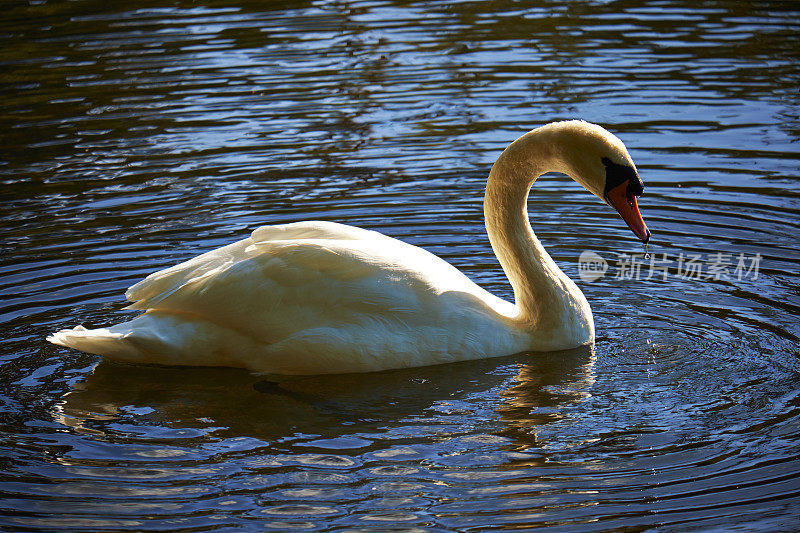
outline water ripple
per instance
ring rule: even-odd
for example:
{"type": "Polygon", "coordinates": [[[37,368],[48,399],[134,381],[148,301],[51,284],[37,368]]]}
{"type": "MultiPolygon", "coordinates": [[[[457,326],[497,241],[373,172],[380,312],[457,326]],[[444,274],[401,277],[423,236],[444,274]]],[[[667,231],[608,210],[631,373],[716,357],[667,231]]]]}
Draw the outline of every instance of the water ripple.
{"type": "Polygon", "coordinates": [[[2,183],[0,258],[0,422],[0,528],[32,531],[253,529],[475,531],[548,527],[553,530],[694,529],[796,530],[798,500],[800,255],[795,244],[800,212],[798,181],[798,9],[792,2],[689,4],[556,1],[533,7],[511,2],[409,4],[371,1],[296,3],[275,7],[256,3],[121,7],[43,1],[10,6],[0,22],[0,179],[2,183]],[[541,354],[363,376],[300,378],[277,383],[233,369],[183,369],[118,365],[44,344],[44,335],[69,324],[105,325],[125,318],[123,290],[151,272],[248,235],[256,226],[311,218],[344,222],[384,232],[436,252],[500,297],[513,297],[483,230],[481,200],[489,165],[511,139],[543,122],[578,117],[604,124],[626,141],[647,187],[640,205],[653,233],[650,263],[616,215],[564,177],[546,175],[536,185],[528,205],[534,229],[566,273],[578,281],[578,256],[591,249],[610,264],[605,278],[580,284],[593,306],[599,336],[594,351],[541,354]],[[704,275],[687,276],[678,260],[697,255],[704,275]],[[759,269],[735,276],[736,261],[758,256],[759,269]],[[728,259],[726,275],[713,276],[714,260],[728,259]],[[630,269],[632,256],[640,259],[638,280],[630,269]]]}

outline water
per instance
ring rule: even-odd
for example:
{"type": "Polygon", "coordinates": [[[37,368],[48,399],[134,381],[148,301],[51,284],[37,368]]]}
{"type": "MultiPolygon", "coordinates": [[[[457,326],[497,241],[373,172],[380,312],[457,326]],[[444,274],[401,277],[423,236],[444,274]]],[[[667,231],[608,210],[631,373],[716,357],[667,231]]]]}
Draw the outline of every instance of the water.
{"type": "Polygon", "coordinates": [[[547,527],[555,531],[793,531],[800,528],[800,367],[799,360],[800,98],[800,13],[793,2],[544,2],[534,7],[514,2],[185,2],[168,3],[35,2],[6,5],[0,27],[0,159],[2,238],[0,262],[0,469],[0,528],[19,531],[180,530],[381,530],[474,531],[547,527]],[[259,225],[315,218],[373,228],[438,253],[498,296],[512,297],[482,227],[481,197],[488,168],[506,144],[524,131],[550,121],[578,117],[603,124],[625,140],[646,184],[639,205],[653,235],[647,260],[635,238],[613,212],[564,177],[548,175],[537,183],[528,208],[538,237],[592,302],[598,334],[595,350],[529,355],[377,374],[293,379],[276,384],[241,370],[121,366],[45,343],[45,335],[64,326],[102,326],[125,319],[123,290],[149,273],[237,239],[259,225]],[[583,251],[595,252],[607,269],[593,281],[580,281],[578,259],[583,251]]]}

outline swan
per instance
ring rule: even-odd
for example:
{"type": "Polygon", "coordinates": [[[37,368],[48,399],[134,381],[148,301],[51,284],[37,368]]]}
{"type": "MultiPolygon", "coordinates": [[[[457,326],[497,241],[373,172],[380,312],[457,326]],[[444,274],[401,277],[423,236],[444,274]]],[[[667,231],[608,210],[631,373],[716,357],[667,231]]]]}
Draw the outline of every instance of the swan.
{"type": "Polygon", "coordinates": [[[616,210],[634,233],[645,245],[651,236],[636,204],[644,186],[623,142],[599,125],[577,120],[550,123],[526,133],[507,147],[492,166],[485,189],[484,214],[489,241],[514,291],[514,304],[485,291],[448,263],[425,250],[376,232],[332,222],[310,221],[259,227],[247,238],[154,273],[127,289],[128,309],[145,311],[131,320],[106,328],[88,330],[80,326],[59,331],[46,338],[53,343],[124,362],[179,365],[242,367],[262,374],[301,375],[366,372],[508,355],[526,351],[551,351],[593,344],[595,331],[591,307],[577,285],[557,266],[533,232],[529,222],[526,203],[532,184],[545,172],[563,172],[616,210]]]}

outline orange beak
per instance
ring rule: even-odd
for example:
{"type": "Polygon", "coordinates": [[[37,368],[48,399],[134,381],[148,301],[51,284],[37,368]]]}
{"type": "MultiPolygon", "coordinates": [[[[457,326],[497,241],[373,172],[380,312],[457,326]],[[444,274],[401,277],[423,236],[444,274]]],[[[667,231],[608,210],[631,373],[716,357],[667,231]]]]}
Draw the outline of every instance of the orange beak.
{"type": "Polygon", "coordinates": [[[608,201],[617,211],[636,236],[645,244],[649,241],[651,235],[638,209],[636,197],[628,192],[628,187],[629,183],[626,181],[608,191],[607,196],[608,201]]]}

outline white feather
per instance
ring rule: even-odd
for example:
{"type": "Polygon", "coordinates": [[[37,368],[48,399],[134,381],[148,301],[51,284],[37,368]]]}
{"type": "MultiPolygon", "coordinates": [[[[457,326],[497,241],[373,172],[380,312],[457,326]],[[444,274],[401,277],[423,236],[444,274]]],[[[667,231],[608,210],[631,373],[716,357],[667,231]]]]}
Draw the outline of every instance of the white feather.
{"type": "MultiPolygon", "coordinates": [[[[585,154],[586,144],[596,143],[597,127],[579,121],[541,127],[511,144],[494,166],[487,186],[486,215],[491,242],[515,290],[516,304],[503,301],[479,287],[450,264],[424,250],[376,232],[329,222],[312,221],[257,228],[248,238],[155,273],[128,289],[129,309],[146,311],[132,320],[103,329],[87,330],[80,326],[48,336],[50,342],[119,360],[145,363],[235,366],[266,373],[303,374],[362,372],[511,354],[523,351],[567,348],[593,342],[594,329],[589,306],[579,289],[558,268],[533,235],[524,213],[528,190],[537,176],[564,163],[545,155],[554,142],[585,154]]],[[[587,172],[579,181],[591,190],[602,187],[595,182],[605,177],[587,172]]],[[[619,157],[619,141],[603,129],[609,152],[619,157]]]]}

